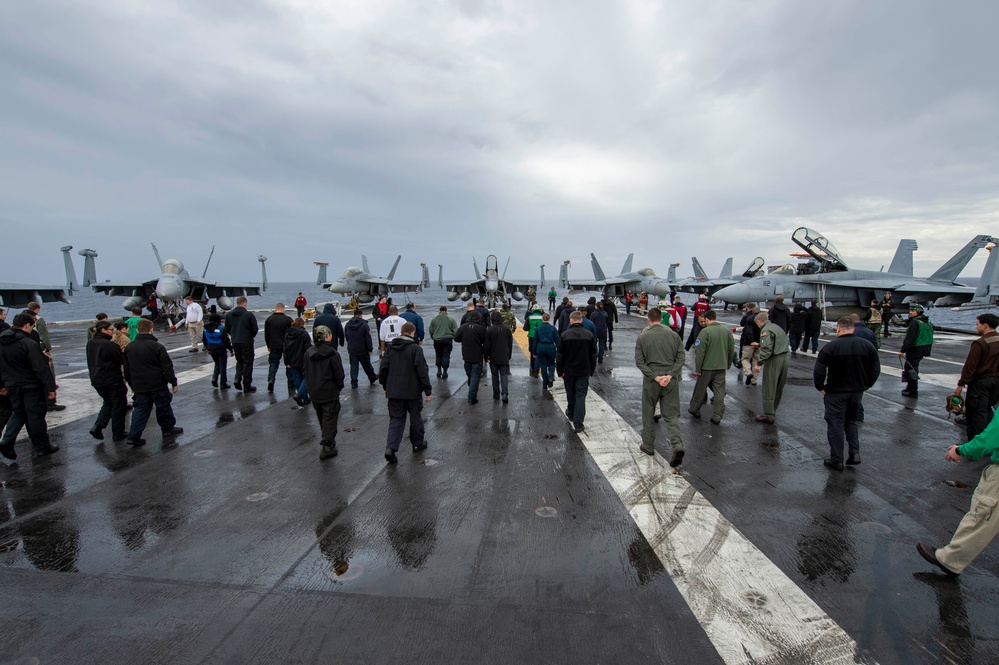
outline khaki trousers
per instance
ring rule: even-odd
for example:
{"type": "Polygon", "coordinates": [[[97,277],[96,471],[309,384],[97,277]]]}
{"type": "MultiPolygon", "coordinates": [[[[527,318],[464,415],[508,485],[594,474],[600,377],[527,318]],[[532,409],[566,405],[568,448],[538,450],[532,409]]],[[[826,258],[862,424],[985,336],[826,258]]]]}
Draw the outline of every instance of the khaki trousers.
{"type": "Polygon", "coordinates": [[[741,364],[744,378],[746,376],[751,377],[750,384],[757,385],[757,377],[753,372],[753,367],[759,360],[759,347],[754,347],[750,345],[742,346],[741,359],[741,364]]]}
{"type": "Polygon", "coordinates": [[[995,537],[999,531],[999,511],[996,507],[999,502],[999,464],[992,463],[983,470],[980,481],[972,498],[971,508],[961,521],[949,544],[941,549],[936,550],[936,557],[945,567],[956,573],[961,573],[995,537]]]}
{"type": "Polygon", "coordinates": [[[192,349],[198,349],[199,345],[202,341],[202,336],[204,328],[203,321],[192,323],[188,323],[187,326],[190,337],[192,349]]]}

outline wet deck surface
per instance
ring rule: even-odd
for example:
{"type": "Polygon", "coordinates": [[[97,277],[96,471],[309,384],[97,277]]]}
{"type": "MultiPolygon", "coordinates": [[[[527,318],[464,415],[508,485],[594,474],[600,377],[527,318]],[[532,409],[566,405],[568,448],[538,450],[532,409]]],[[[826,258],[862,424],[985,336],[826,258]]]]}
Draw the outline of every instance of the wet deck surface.
{"type": "MultiPolygon", "coordinates": [[[[387,465],[382,455],[388,420],[385,398],[376,386],[344,391],[336,460],[318,462],[318,429],[312,409],[293,409],[280,374],[275,394],[265,393],[266,359],[257,357],[254,395],[216,391],[209,386],[207,354],[187,354],[187,333],[161,334],[183,382],[173,406],[185,433],[167,447],[151,421],[143,449],[88,436],[98,403],[84,372],[84,325],[51,327],[65,411],[49,419],[53,441],[63,449],[50,458],[31,461],[29,443],[18,444],[19,463],[0,467],[3,503],[0,528],[0,587],[4,592],[0,662],[37,658],[42,662],[567,662],[703,663],[740,662],[717,643],[715,617],[767,625],[768,602],[746,597],[746,607],[698,607],[700,596],[686,597],[692,571],[664,561],[591,451],[618,441],[588,417],[587,441],[578,436],[528,371],[526,358],[516,351],[508,406],[492,400],[485,383],[477,405],[469,406],[457,344],[450,381],[435,380],[434,401],[426,407],[428,451],[414,456],[404,443],[398,466],[387,465]]],[[[821,401],[811,385],[812,355],[794,357],[777,426],[759,425],[760,388],[742,386],[730,371],[727,415],[720,426],[682,417],[687,453],[681,477],[849,637],[856,661],[890,663],[999,663],[999,548],[994,544],[957,580],[946,579],[915,554],[917,539],[943,545],[966,510],[984,462],[945,463],[946,446],[963,441],[963,429],[946,420],[942,397],[953,389],[970,338],[940,336],[924,369],[919,401],[901,397],[895,356],[900,336],[887,339],[882,361],[891,370],[865,398],[861,467],[841,473],[827,471],[821,401]]],[[[641,319],[622,317],[612,349],[590,387],[628,427],[640,428],[640,378],[632,357],[641,319]]],[[[777,648],[768,662],[834,662],[833,656],[777,648]]],[[[680,389],[684,408],[694,383],[686,379],[680,389]]]]}

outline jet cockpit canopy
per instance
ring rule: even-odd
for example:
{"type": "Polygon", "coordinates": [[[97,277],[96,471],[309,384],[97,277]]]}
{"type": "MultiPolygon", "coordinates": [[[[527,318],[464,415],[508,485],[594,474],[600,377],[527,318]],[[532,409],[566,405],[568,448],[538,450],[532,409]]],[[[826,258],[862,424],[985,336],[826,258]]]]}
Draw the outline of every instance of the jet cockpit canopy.
{"type": "Polygon", "coordinates": [[[804,250],[820,264],[819,272],[832,272],[843,271],[849,269],[840,254],[830,241],[816,231],[805,227],[799,227],[792,235],[792,241],[804,250]]]}
{"type": "Polygon", "coordinates": [[[345,277],[354,277],[358,275],[363,274],[361,268],[354,266],[349,266],[344,272],[342,276],[345,277]]]}
{"type": "Polygon", "coordinates": [[[645,268],[638,271],[638,274],[647,277],[654,277],[656,272],[651,268],[645,268]]]}
{"type": "Polygon", "coordinates": [[[765,262],[762,257],[755,257],[753,261],[743,274],[744,277],[750,278],[758,276],[763,274],[765,262]]]}
{"type": "Polygon", "coordinates": [[[163,273],[168,274],[180,274],[184,272],[184,267],[181,261],[174,259],[167,259],[162,266],[163,273]]]}

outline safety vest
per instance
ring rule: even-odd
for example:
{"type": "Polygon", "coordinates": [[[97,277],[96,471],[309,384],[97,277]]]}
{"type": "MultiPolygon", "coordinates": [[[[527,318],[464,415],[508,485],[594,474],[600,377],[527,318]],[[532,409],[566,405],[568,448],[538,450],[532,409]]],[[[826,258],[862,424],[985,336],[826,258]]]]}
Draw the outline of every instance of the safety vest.
{"type": "Polygon", "coordinates": [[[928,346],[933,344],[934,336],[934,330],[931,322],[917,321],[918,329],[914,346],[928,346]]]}

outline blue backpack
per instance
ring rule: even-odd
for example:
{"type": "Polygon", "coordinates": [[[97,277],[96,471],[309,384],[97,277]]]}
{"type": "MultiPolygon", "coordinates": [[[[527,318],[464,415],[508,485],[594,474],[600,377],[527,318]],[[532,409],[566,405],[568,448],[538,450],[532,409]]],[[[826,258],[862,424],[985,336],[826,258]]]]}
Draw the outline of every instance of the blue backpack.
{"type": "Polygon", "coordinates": [[[204,330],[204,335],[208,346],[218,348],[223,346],[224,325],[219,325],[214,331],[204,330]]]}

